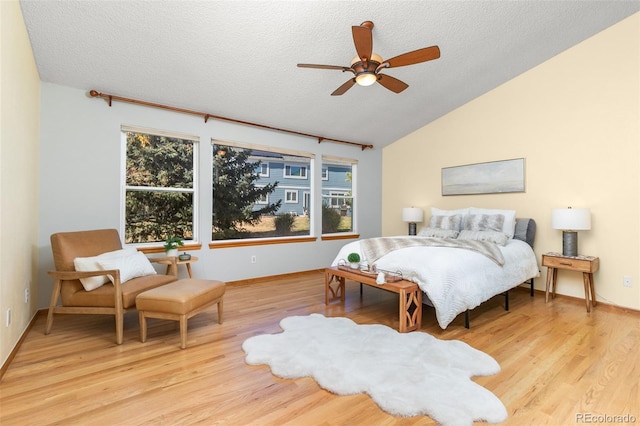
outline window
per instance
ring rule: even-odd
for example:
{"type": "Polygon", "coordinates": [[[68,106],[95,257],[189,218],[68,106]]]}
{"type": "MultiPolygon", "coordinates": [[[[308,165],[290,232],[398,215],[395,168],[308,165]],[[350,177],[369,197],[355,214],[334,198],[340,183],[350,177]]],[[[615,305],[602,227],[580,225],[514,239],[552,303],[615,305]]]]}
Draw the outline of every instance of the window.
{"type": "Polygon", "coordinates": [[[261,162],[258,167],[258,172],[260,177],[269,177],[269,164],[267,163],[263,163],[261,162]]]}
{"type": "Polygon", "coordinates": [[[323,166],[322,169],[322,180],[328,180],[329,176],[328,172],[328,168],[323,166]]]}
{"type": "Polygon", "coordinates": [[[285,203],[298,203],[298,191],[296,190],[285,190],[285,203]]]}
{"type": "Polygon", "coordinates": [[[142,129],[122,126],[122,137],[125,155],[124,214],[123,226],[125,243],[149,243],[164,242],[169,236],[176,236],[191,241],[197,233],[195,215],[197,211],[197,191],[194,182],[198,137],[166,132],[142,129]]]}
{"type": "Polygon", "coordinates": [[[268,194],[259,194],[258,198],[256,199],[255,204],[260,205],[265,205],[269,203],[269,199],[268,194]]]}
{"type": "Polygon", "coordinates": [[[354,188],[355,176],[356,168],[357,164],[355,160],[344,159],[328,157],[323,157],[323,178],[325,168],[327,179],[322,179],[322,234],[350,232],[355,232],[355,212],[356,200],[354,188]]]}
{"type": "Polygon", "coordinates": [[[300,200],[300,190],[304,194],[312,191],[311,181],[307,179],[307,171],[311,169],[313,154],[302,153],[285,150],[279,151],[261,146],[214,141],[212,143],[213,186],[212,229],[212,240],[225,240],[310,236],[310,220],[307,207],[300,200]],[[268,173],[265,177],[263,165],[268,162],[268,173]],[[305,180],[296,182],[288,180],[292,178],[305,180]]]}
{"type": "Polygon", "coordinates": [[[306,166],[296,165],[286,165],[285,168],[285,172],[284,177],[288,178],[305,179],[306,179],[307,175],[307,168],[306,166]]]}
{"type": "Polygon", "coordinates": [[[346,202],[348,194],[347,192],[330,191],[329,196],[330,196],[329,201],[329,206],[333,208],[340,208],[341,206],[346,204],[346,202]]]}

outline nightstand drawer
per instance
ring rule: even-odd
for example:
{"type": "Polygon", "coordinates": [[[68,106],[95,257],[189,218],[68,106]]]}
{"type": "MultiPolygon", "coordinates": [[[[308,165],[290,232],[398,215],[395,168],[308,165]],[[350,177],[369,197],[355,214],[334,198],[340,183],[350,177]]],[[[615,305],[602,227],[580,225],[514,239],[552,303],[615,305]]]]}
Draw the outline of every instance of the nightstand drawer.
{"type": "Polygon", "coordinates": [[[543,255],[543,260],[542,265],[548,267],[562,269],[568,269],[576,271],[591,273],[596,271],[599,265],[599,261],[598,257],[593,260],[582,259],[563,257],[556,257],[543,255]]]}

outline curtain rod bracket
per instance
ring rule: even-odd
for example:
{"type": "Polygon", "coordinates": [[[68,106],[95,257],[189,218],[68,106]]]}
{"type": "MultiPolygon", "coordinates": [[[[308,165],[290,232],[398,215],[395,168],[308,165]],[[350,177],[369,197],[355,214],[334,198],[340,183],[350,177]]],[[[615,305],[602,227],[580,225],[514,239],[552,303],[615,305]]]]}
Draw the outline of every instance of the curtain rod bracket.
{"type": "Polygon", "coordinates": [[[209,114],[205,114],[204,117],[204,121],[206,124],[210,116],[209,114]]]}

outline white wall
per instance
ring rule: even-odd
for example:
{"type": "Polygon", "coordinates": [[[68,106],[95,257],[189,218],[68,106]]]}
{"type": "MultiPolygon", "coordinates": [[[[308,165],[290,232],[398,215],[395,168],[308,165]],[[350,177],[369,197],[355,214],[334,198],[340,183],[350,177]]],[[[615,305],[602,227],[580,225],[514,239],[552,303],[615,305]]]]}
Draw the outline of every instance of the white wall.
{"type": "MultiPolygon", "coordinates": [[[[122,155],[120,137],[120,126],[124,124],[185,133],[200,136],[200,224],[199,237],[203,250],[190,252],[201,259],[193,265],[194,276],[231,281],[323,268],[331,262],[345,241],[318,241],[310,243],[296,243],[217,249],[208,249],[211,233],[211,189],[210,142],[212,138],[222,140],[252,143],[313,153],[319,161],[323,154],[358,159],[357,189],[358,231],[362,237],[379,236],[381,231],[381,150],[362,150],[356,147],[325,142],[318,145],[317,140],[225,122],[211,120],[207,123],[200,117],[118,102],[109,108],[105,100],[88,96],[89,88],[85,91],[47,83],[42,83],[41,132],[40,206],[39,255],[39,307],[48,306],[51,283],[45,271],[53,267],[49,238],[55,232],[118,227],[122,209],[120,195],[122,155]],[[257,264],[251,264],[249,258],[256,254],[257,264]]],[[[320,191],[318,189],[315,212],[319,218],[320,191]]],[[[315,167],[316,185],[320,185],[320,167],[315,167]]]]}
{"type": "Polygon", "coordinates": [[[1,1],[0,6],[1,71],[0,96],[1,109],[0,155],[0,360],[3,365],[35,314],[37,240],[38,166],[39,97],[40,81],[18,1],[1,1]],[[11,324],[6,327],[6,311],[11,310],[11,324]],[[24,292],[28,288],[31,294],[30,300],[25,303],[24,292]]]}
{"type": "MultiPolygon", "coordinates": [[[[400,220],[399,206],[413,205],[424,208],[428,220],[430,207],[455,208],[471,206],[516,209],[519,217],[533,217],[538,225],[535,248],[539,263],[542,253],[562,250],[561,231],[551,229],[551,209],[570,206],[591,208],[592,230],[579,232],[579,254],[600,256],[600,270],[594,275],[597,300],[611,304],[640,310],[640,15],[637,13],[396,142],[383,150],[383,235],[405,232],[406,226],[400,220]],[[526,193],[450,196],[441,196],[441,168],[446,167],[522,157],[526,159],[526,193]],[[624,275],[633,277],[633,287],[623,287],[624,275]]],[[[570,271],[558,271],[558,293],[584,298],[582,274],[570,271]]],[[[538,289],[545,289],[546,268],[542,268],[542,277],[535,283],[538,289]]]]}

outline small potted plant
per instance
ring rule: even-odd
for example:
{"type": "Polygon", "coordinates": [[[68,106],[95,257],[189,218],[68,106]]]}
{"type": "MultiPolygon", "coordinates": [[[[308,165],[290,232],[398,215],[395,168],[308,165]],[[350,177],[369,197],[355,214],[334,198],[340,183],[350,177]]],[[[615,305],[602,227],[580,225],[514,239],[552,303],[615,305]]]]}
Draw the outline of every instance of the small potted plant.
{"type": "Polygon", "coordinates": [[[180,237],[168,237],[166,241],[165,240],[164,248],[167,256],[178,256],[178,247],[184,245],[183,239],[180,237]]]}
{"type": "Polygon", "coordinates": [[[348,254],[347,259],[352,269],[359,269],[359,264],[361,259],[359,254],[354,252],[355,253],[352,253],[348,254]]]}

